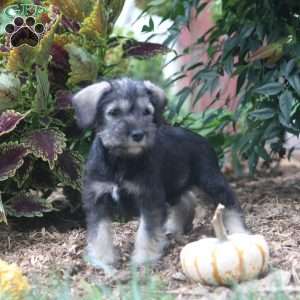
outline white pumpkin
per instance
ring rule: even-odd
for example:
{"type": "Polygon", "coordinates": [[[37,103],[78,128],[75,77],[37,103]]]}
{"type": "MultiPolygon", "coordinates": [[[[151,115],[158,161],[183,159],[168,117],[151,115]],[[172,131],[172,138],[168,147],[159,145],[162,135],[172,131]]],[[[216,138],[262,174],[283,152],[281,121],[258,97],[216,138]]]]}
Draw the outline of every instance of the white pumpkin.
{"type": "Polygon", "coordinates": [[[223,215],[224,206],[220,204],[217,208],[214,216],[212,222],[216,236],[216,238],[205,238],[201,240],[187,244],[182,250],[180,254],[181,265],[185,275],[194,281],[210,285],[231,285],[235,283],[255,278],[261,274],[266,272],[268,267],[269,251],[267,243],[262,235],[253,235],[245,233],[239,233],[227,235],[224,227],[222,213],[223,215]]]}

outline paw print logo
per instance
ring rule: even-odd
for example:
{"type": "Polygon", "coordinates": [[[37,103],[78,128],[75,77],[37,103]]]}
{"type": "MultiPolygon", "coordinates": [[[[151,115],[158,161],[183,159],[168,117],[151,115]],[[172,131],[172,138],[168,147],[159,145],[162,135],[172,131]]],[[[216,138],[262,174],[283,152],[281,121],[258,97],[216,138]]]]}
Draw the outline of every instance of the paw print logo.
{"type": "Polygon", "coordinates": [[[26,44],[33,47],[37,45],[42,37],[45,31],[45,26],[41,23],[36,23],[35,18],[31,16],[25,18],[18,16],[13,21],[13,23],[6,24],[5,30],[8,35],[10,42],[10,46],[14,47],[18,47],[22,45],[26,44]]]}

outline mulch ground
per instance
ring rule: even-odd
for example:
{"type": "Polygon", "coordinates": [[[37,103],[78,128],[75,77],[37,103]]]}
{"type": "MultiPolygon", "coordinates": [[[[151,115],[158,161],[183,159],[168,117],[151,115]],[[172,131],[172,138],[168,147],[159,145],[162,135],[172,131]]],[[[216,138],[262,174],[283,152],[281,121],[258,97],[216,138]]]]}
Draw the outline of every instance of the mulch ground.
{"type": "MultiPolygon", "coordinates": [[[[292,290],[299,285],[300,269],[300,170],[295,167],[290,167],[279,172],[260,175],[255,178],[245,178],[232,180],[231,184],[239,198],[246,216],[246,223],[253,232],[263,234],[269,243],[271,251],[271,267],[286,270],[292,275],[288,286],[292,290]]],[[[82,258],[85,244],[85,228],[74,221],[64,219],[45,223],[41,220],[32,228],[19,221],[12,220],[9,229],[1,224],[0,231],[0,258],[12,263],[17,263],[31,280],[37,277],[47,279],[48,273],[57,272],[70,276],[75,286],[83,279],[92,282],[111,285],[116,284],[114,279],[105,277],[102,271],[96,270],[86,264],[82,258]]],[[[172,242],[166,255],[152,272],[160,277],[169,292],[179,299],[201,299],[192,292],[199,290],[199,285],[188,281],[181,272],[179,260],[179,253],[184,244],[212,234],[210,219],[213,212],[209,209],[199,208],[193,231],[189,236],[185,236],[182,243],[172,242]]],[[[130,254],[132,250],[137,224],[136,220],[125,224],[114,223],[114,228],[116,233],[115,242],[122,251],[122,264],[119,279],[126,281],[124,275],[128,269],[130,254]]],[[[205,289],[205,293],[213,293],[219,289],[205,289]]],[[[223,289],[220,295],[225,295],[223,289]]],[[[203,295],[204,299],[209,299],[203,295]]]]}

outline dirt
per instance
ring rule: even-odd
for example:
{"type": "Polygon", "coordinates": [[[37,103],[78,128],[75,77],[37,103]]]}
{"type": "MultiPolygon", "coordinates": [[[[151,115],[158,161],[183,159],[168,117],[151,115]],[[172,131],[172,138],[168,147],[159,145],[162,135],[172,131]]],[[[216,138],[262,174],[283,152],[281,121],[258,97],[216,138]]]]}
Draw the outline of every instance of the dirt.
{"type": "MultiPolygon", "coordinates": [[[[128,280],[128,270],[130,254],[133,248],[134,236],[138,223],[134,221],[124,224],[114,223],[115,237],[115,244],[122,249],[122,265],[119,273],[112,278],[107,278],[102,272],[87,265],[83,259],[86,232],[84,227],[75,222],[70,223],[66,220],[54,221],[44,225],[42,220],[32,228],[25,228],[27,223],[12,221],[9,229],[1,224],[0,231],[0,258],[12,263],[17,263],[31,280],[37,277],[47,279],[47,275],[54,272],[70,276],[75,287],[78,282],[85,280],[102,284],[115,285],[117,280],[124,281],[128,280]],[[64,227],[59,224],[64,222],[70,224],[64,227]]],[[[263,234],[269,243],[271,251],[271,269],[279,269],[286,270],[291,275],[286,282],[286,288],[296,292],[300,286],[300,253],[299,249],[300,243],[300,168],[288,166],[277,172],[265,173],[254,178],[247,177],[231,180],[231,185],[236,192],[246,215],[246,223],[253,232],[263,234]]],[[[216,288],[205,288],[199,291],[200,285],[187,280],[182,273],[179,261],[179,254],[184,244],[212,234],[210,219],[213,213],[211,209],[200,209],[194,223],[194,228],[191,234],[185,237],[180,243],[172,241],[166,255],[152,271],[163,281],[169,293],[175,295],[177,299],[199,299],[204,296],[205,300],[208,294],[224,299],[228,296],[228,289],[216,288]],[[199,297],[204,290],[206,295],[199,297]]]]}

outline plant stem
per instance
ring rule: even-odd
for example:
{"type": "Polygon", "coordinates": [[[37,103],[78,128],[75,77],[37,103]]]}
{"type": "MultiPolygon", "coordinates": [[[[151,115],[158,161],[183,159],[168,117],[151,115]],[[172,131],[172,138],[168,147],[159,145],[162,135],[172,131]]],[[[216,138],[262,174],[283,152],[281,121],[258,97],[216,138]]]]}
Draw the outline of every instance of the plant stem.
{"type": "Polygon", "coordinates": [[[223,222],[223,212],[225,208],[222,204],[219,204],[217,207],[211,223],[212,223],[216,238],[222,241],[228,240],[228,236],[223,222]]]}

